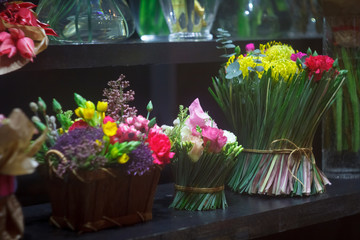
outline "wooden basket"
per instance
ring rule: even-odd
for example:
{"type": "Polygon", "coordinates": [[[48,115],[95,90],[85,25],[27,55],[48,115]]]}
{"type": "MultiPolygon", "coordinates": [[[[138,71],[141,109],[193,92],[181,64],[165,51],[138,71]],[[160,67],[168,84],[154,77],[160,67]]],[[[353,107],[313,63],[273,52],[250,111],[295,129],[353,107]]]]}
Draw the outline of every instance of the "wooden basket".
{"type": "MultiPolygon", "coordinates": [[[[63,178],[58,177],[54,171],[53,167],[49,164],[49,195],[52,208],[52,212],[50,220],[54,225],[60,228],[69,228],[75,231],[84,232],[93,231],[116,226],[120,227],[150,220],[152,219],[152,209],[154,196],[159,179],[161,170],[159,167],[154,166],[153,169],[141,176],[136,176],[128,175],[124,169],[120,168],[110,168],[94,170],[94,171],[85,170],[69,173],[63,178]]],[[[46,154],[47,160],[50,155],[55,155],[60,158],[64,158],[63,154],[55,150],[51,150],[46,154]]]]}

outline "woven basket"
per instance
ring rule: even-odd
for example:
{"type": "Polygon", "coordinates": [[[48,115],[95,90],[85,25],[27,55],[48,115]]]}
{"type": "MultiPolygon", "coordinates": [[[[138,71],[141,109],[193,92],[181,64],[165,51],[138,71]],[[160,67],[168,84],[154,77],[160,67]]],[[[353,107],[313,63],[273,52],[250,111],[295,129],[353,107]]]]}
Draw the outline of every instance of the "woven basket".
{"type": "MultiPolygon", "coordinates": [[[[69,228],[75,231],[83,232],[96,231],[106,228],[117,226],[121,227],[147,221],[152,219],[152,209],[154,196],[160,175],[160,168],[154,166],[153,169],[141,176],[135,176],[129,175],[121,168],[110,168],[94,170],[94,171],[85,170],[69,173],[63,178],[58,177],[54,171],[54,168],[49,165],[49,195],[52,208],[52,212],[50,220],[54,225],[60,228],[69,228]]],[[[64,156],[58,151],[51,150],[46,154],[47,160],[51,154],[64,159],[64,156]]]]}

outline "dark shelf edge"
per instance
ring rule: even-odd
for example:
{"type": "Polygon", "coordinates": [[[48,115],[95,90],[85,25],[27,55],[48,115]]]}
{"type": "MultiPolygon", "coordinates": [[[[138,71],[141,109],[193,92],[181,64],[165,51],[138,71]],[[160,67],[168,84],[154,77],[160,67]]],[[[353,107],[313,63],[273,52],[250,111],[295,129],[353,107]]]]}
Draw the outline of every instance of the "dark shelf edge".
{"type": "MultiPolygon", "coordinates": [[[[215,48],[218,44],[215,40],[199,42],[170,42],[166,41],[154,42],[143,42],[139,40],[131,40],[131,41],[114,44],[96,44],[74,45],[51,45],[42,53],[37,56],[33,63],[28,64],[23,70],[44,70],[63,69],[86,68],[104,67],[113,66],[129,66],[155,64],[170,64],[193,63],[220,62],[225,60],[219,57],[224,51],[215,48]]],[[[296,50],[305,51],[309,46],[321,52],[322,44],[322,38],[305,38],[303,39],[283,39],[277,40],[284,43],[291,44],[296,50]]],[[[246,43],[254,42],[257,47],[259,43],[265,43],[267,40],[234,40],[234,43],[244,48],[246,43]]]]}
{"type": "Polygon", "coordinates": [[[88,234],[78,235],[67,230],[59,230],[48,225],[47,219],[50,212],[49,205],[39,205],[24,208],[26,220],[26,236],[31,237],[26,239],[38,239],[42,237],[54,239],[108,239],[108,238],[161,240],[166,239],[249,239],[267,236],[274,234],[340,219],[360,213],[360,180],[333,180],[333,185],[328,187],[327,193],[302,198],[253,196],[236,194],[228,191],[226,192],[229,208],[222,210],[199,212],[176,211],[168,208],[173,191],[172,184],[159,185],[154,203],[153,214],[153,220],[146,223],[123,228],[110,229],[88,234]]]}

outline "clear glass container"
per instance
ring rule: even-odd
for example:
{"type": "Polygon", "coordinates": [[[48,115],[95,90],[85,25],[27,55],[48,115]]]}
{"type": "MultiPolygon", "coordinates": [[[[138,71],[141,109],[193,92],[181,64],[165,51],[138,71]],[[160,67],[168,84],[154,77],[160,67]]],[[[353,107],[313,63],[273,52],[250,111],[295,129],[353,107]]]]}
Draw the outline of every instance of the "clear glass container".
{"type": "Polygon", "coordinates": [[[350,17],[341,16],[337,17],[326,17],[324,24],[324,53],[334,58],[338,58],[339,62],[341,68],[348,70],[347,78],[343,87],[339,92],[333,105],[325,117],[323,122],[322,141],[322,168],[326,175],[331,178],[339,178],[343,179],[360,178],[360,16],[350,17]]]}
{"type": "Polygon", "coordinates": [[[130,0],[129,3],[132,14],[134,18],[136,30],[142,41],[151,41],[155,40],[160,36],[168,36],[170,32],[161,9],[160,4],[158,0],[130,0]]]}
{"type": "Polygon", "coordinates": [[[193,41],[207,40],[211,40],[213,37],[210,31],[214,21],[220,0],[160,0],[161,5],[162,9],[164,15],[170,31],[169,41],[184,41],[188,40],[193,41]]]}
{"type": "Polygon", "coordinates": [[[135,29],[130,10],[125,0],[73,0],[69,1],[59,0],[40,0],[36,11],[40,21],[47,23],[56,31],[59,37],[52,37],[49,39],[62,43],[70,43],[74,44],[89,43],[102,43],[117,42],[129,38],[133,33],[135,29]]]}

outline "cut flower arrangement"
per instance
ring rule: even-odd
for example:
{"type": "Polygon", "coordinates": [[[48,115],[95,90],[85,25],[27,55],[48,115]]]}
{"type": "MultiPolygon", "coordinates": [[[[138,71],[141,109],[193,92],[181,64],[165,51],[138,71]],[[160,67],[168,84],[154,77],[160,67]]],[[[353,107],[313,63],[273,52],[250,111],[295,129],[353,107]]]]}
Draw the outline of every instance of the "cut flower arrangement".
{"type": "MultiPolygon", "coordinates": [[[[208,89],[225,114],[239,140],[244,143],[244,154],[240,155],[228,183],[232,190],[240,193],[278,195],[309,195],[324,192],[326,184],[331,184],[326,177],[316,165],[312,149],[312,145],[315,132],[321,119],[332,103],[337,93],[344,83],[346,70],[338,70],[338,62],[327,56],[317,54],[309,49],[307,53],[297,52],[289,45],[274,42],[262,45],[257,50],[252,43],[246,46],[247,54],[240,54],[240,48],[236,47],[235,52],[221,68],[218,77],[213,78],[213,88],[208,89]]],[[[219,30],[219,41],[224,43],[223,47],[227,49],[229,43],[226,38],[229,34],[224,30],[219,30]]]]}
{"type": "Polygon", "coordinates": [[[48,39],[47,35],[58,36],[48,25],[41,22],[37,19],[37,15],[31,10],[37,6],[30,2],[14,1],[7,1],[1,0],[0,5],[0,75],[14,71],[22,67],[29,62],[32,61],[35,56],[46,49],[48,44],[48,39]]]}
{"type": "Polygon", "coordinates": [[[31,107],[38,116],[34,116],[33,120],[39,129],[49,128],[48,140],[42,152],[46,152],[45,157],[38,155],[38,161],[48,161],[50,176],[57,182],[52,187],[61,184],[67,194],[60,196],[56,192],[53,197],[65,201],[54,207],[51,221],[58,226],[66,226],[78,231],[90,231],[117,225],[121,226],[151,219],[152,202],[161,169],[165,164],[169,163],[174,154],[170,151],[171,144],[169,139],[155,123],[155,119],[148,120],[152,107],[151,101],[147,107],[148,113],[147,118],[136,114],[136,109],[128,106],[125,101],[133,99],[133,91],[124,92],[123,89],[129,85],[122,75],[118,80],[109,82],[110,88],[104,90],[104,95],[108,97],[105,101],[99,101],[96,105],[75,93],[75,101],[78,107],[74,112],[78,119],[72,120],[72,111],[63,112],[60,102],[53,100],[53,108],[56,113],[56,117],[47,115],[45,104],[40,97],[38,103],[30,103],[31,107]],[[87,197],[89,202],[94,204],[93,208],[100,209],[91,215],[91,211],[80,203],[87,197]],[[80,186],[86,190],[88,194],[76,199],[79,194],[80,186]],[[65,203],[69,205],[67,209],[55,209],[65,203]],[[56,118],[62,127],[56,129],[56,118]],[[45,125],[39,119],[44,115],[45,125]],[[76,207],[77,211],[72,212],[76,207]],[[75,203],[70,202],[75,199],[75,203]]]}
{"type": "Polygon", "coordinates": [[[176,192],[171,207],[182,210],[210,210],[218,208],[226,208],[227,204],[224,191],[224,186],[226,178],[229,172],[235,164],[235,159],[242,150],[242,146],[237,143],[235,135],[229,131],[223,130],[218,128],[214,120],[201,108],[199,100],[195,99],[188,109],[180,105],[180,111],[178,117],[174,122],[174,126],[162,126],[162,127],[173,143],[172,150],[176,153],[172,161],[172,167],[174,171],[175,179],[175,188],[176,192]],[[189,109],[190,115],[188,114],[189,109]]]}

